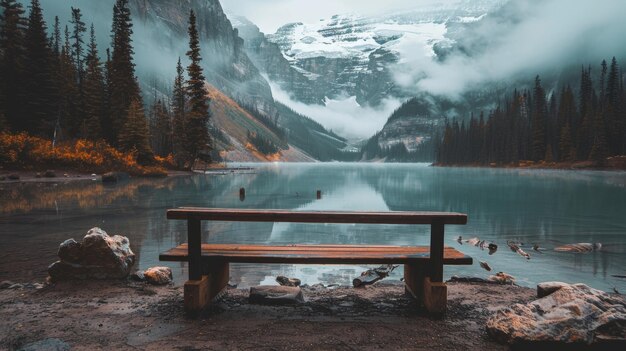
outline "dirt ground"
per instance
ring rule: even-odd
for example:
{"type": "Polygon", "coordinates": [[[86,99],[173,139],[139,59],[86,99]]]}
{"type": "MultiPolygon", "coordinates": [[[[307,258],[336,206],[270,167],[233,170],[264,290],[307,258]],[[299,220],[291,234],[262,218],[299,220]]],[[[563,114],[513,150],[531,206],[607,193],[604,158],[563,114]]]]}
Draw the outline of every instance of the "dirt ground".
{"type": "Polygon", "coordinates": [[[248,303],[248,290],[230,288],[222,298],[196,319],[185,317],[183,309],[183,292],[180,286],[156,287],[134,282],[116,281],[112,282],[70,282],[47,286],[41,289],[29,288],[0,290],[0,349],[15,350],[37,341],[46,342],[53,338],[74,350],[120,349],[159,350],[419,350],[505,350],[509,348],[490,340],[485,331],[484,325],[487,318],[493,311],[517,302],[528,302],[534,298],[534,289],[477,283],[448,283],[449,293],[448,313],[443,319],[433,319],[418,311],[413,301],[405,296],[403,286],[383,283],[360,289],[341,287],[331,289],[317,286],[303,288],[306,302],[295,306],[272,306],[252,305],[248,303]]]}

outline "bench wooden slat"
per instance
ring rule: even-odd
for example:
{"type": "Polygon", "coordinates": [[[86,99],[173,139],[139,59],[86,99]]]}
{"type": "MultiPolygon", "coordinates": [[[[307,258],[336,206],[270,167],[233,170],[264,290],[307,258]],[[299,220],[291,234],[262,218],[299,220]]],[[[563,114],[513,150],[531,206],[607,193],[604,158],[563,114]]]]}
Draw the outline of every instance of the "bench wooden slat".
{"type": "Polygon", "coordinates": [[[251,209],[228,209],[183,207],[167,210],[167,218],[181,220],[193,219],[202,220],[230,221],[265,222],[288,222],[311,223],[354,223],[377,224],[431,224],[436,222],[443,224],[467,224],[467,214],[448,212],[410,212],[406,211],[388,212],[352,212],[330,211],[298,211],[267,209],[263,210],[251,209]]]}
{"type": "MultiPolygon", "coordinates": [[[[333,264],[356,264],[413,263],[430,259],[430,248],[426,246],[346,245],[278,245],[271,246],[261,245],[211,244],[204,243],[201,248],[203,261],[219,260],[228,262],[251,263],[333,264]]],[[[443,263],[447,265],[472,265],[472,258],[451,247],[445,247],[443,263]]],[[[162,261],[188,261],[188,244],[182,244],[161,254],[158,258],[162,261]]]]}

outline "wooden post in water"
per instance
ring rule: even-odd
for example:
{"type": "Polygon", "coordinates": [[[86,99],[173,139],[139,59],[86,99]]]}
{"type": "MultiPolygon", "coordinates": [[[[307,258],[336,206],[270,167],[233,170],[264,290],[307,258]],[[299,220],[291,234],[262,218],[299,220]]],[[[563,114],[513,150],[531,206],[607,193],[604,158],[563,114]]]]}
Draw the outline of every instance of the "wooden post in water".
{"type": "Polygon", "coordinates": [[[240,201],[244,201],[245,199],[245,188],[243,187],[242,186],[239,190],[239,195],[240,201]]]}
{"type": "Polygon", "coordinates": [[[322,195],[322,194],[321,190],[317,190],[316,196],[318,200],[321,199],[322,195]]]}

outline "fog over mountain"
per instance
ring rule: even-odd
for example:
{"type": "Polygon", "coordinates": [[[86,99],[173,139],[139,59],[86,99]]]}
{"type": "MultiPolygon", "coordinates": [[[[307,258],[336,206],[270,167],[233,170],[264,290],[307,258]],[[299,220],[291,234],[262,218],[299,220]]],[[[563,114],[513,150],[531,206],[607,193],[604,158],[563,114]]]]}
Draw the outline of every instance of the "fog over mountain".
{"type": "MultiPolygon", "coordinates": [[[[293,96],[293,91],[259,69],[270,82],[272,96],[298,112],[309,116],[337,132],[350,138],[366,138],[381,129],[390,113],[409,97],[424,94],[462,100],[466,92],[479,90],[492,83],[514,87],[517,79],[530,79],[536,74],[550,74],[569,65],[593,64],[597,66],[602,59],[617,56],[620,61],[626,57],[626,47],[624,43],[626,2],[621,0],[540,0],[518,1],[496,0],[439,0],[413,1],[403,0],[387,2],[364,0],[302,2],[293,0],[221,0],[229,16],[242,14],[259,26],[271,40],[276,40],[275,31],[284,24],[302,21],[307,28],[316,28],[322,18],[329,20],[336,14],[349,13],[362,28],[383,28],[379,25],[400,24],[418,17],[417,24],[425,24],[428,20],[415,15],[426,9],[440,10],[440,14],[450,13],[449,17],[429,19],[439,32],[426,41],[417,33],[405,32],[402,39],[394,39],[395,33],[387,33],[387,41],[379,47],[397,55],[384,62],[365,61],[369,54],[351,58],[358,69],[369,69],[373,74],[368,86],[375,87],[378,82],[391,83],[389,89],[367,90],[366,81],[356,76],[344,79],[346,86],[355,85],[356,92],[345,92],[335,85],[331,95],[325,97],[323,93],[330,90],[321,84],[315,97],[317,105],[293,96]],[[479,14],[469,20],[460,15],[459,9],[479,14]]],[[[186,42],[169,36],[166,30],[155,36],[154,23],[135,21],[133,40],[138,74],[143,77],[143,87],[149,86],[148,77],[162,85],[166,91],[173,78],[175,63],[180,55],[185,60],[186,42]]],[[[100,1],[84,0],[41,0],[48,26],[52,25],[54,16],[58,14],[63,25],[69,21],[71,6],[81,8],[87,25],[94,23],[100,47],[100,55],[105,56],[104,48],[109,45],[113,0],[100,1]]],[[[289,48],[296,55],[287,59],[293,67],[301,56],[313,68],[320,61],[289,48]]],[[[201,1],[177,0],[187,5],[201,1]]],[[[299,70],[305,77],[310,72],[299,70]]],[[[265,99],[272,97],[265,93],[265,99]]]]}
{"type": "Polygon", "coordinates": [[[396,79],[399,84],[420,91],[456,96],[469,88],[474,88],[485,82],[506,80],[511,81],[520,76],[549,72],[569,64],[589,64],[598,65],[602,59],[608,59],[614,55],[623,60],[626,53],[623,36],[626,31],[624,16],[626,12],[626,2],[619,0],[588,1],[582,0],[533,0],[529,1],[511,1],[494,13],[477,22],[471,24],[456,36],[449,35],[460,44],[442,61],[432,60],[416,47],[415,55],[406,59],[405,63],[396,68],[396,79]]]}

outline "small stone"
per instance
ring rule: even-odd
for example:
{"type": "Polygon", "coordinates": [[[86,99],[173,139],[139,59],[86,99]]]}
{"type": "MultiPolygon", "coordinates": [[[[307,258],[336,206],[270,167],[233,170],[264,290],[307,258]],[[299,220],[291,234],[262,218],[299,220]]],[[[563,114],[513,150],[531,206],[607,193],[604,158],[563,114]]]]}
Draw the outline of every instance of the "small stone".
{"type": "Polygon", "coordinates": [[[134,281],[140,282],[145,281],[145,277],[143,272],[138,271],[130,275],[130,279],[134,281]]]}
{"type": "Polygon", "coordinates": [[[8,289],[23,289],[25,285],[17,283],[15,284],[14,284],[8,287],[8,289]]]}
{"type": "Polygon", "coordinates": [[[24,351],[69,351],[71,348],[69,344],[60,339],[54,338],[48,338],[31,343],[24,346],[19,350],[24,351]]]}
{"type": "Polygon", "coordinates": [[[127,173],[119,172],[108,172],[102,175],[102,182],[107,183],[113,183],[121,181],[126,180],[130,177],[127,173]]]}
{"type": "Polygon", "coordinates": [[[513,276],[503,272],[499,272],[494,275],[489,276],[488,279],[490,281],[502,284],[514,284],[516,279],[513,276]]]}
{"type": "Polygon", "coordinates": [[[164,285],[169,284],[172,280],[173,276],[172,271],[169,267],[151,267],[144,271],[143,274],[147,282],[154,285],[164,285]]]}
{"type": "Polygon", "coordinates": [[[41,178],[42,176],[40,172],[37,172],[35,175],[36,178],[41,178]]]}
{"type": "Polygon", "coordinates": [[[279,276],[275,280],[282,286],[287,286],[296,287],[301,285],[301,280],[296,278],[290,278],[283,276],[279,276]]]}
{"type": "Polygon", "coordinates": [[[15,284],[14,282],[8,281],[4,281],[0,282],[0,289],[7,289],[11,286],[15,284]]]}
{"type": "Polygon", "coordinates": [[[54,170],[46,170],[44,174],[44,177],[48,178],[52,178],[56,177],[56,174],[54,170]]]}
{"type": "Polygon", "coordinates": [[[304,297],[302,291],[299,287],[279,286],[256,286],[250,288],[250,292],[249,299],[250,303],[264,304],[275,305],[304,303],[304,297]]]}
{"type": "Polygon", "coordinates": [[[556,282],[552,281],[554,282],[543,282],[538,284],[537,287],[537,296],[538,298],[542,298],[551,294],[565,286],[569,286],[569,284],[561,282],[556,282]]]}

